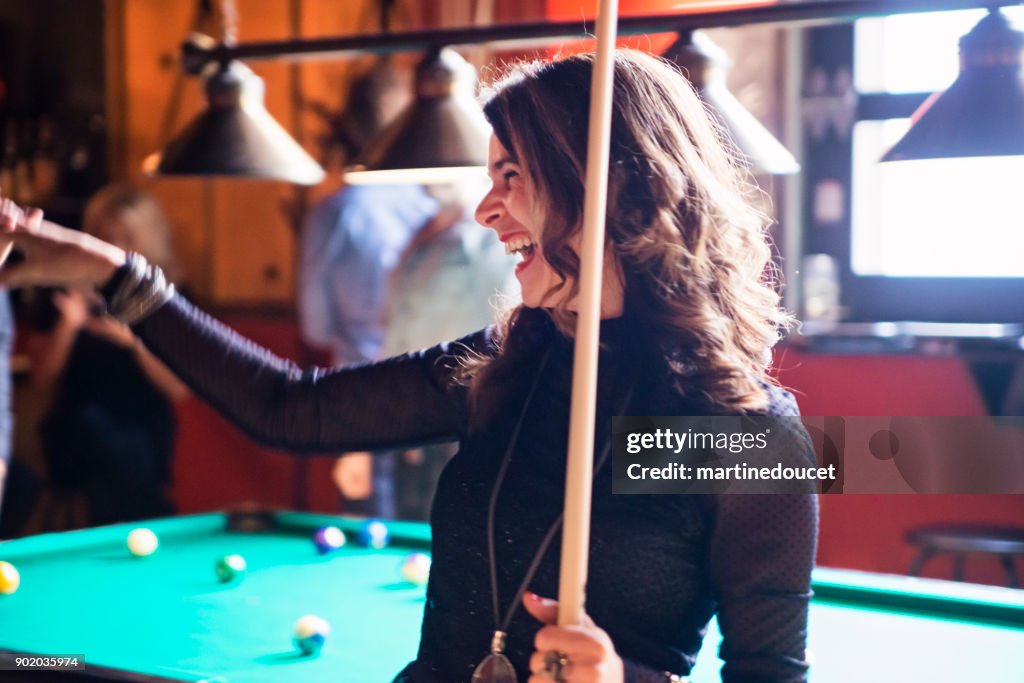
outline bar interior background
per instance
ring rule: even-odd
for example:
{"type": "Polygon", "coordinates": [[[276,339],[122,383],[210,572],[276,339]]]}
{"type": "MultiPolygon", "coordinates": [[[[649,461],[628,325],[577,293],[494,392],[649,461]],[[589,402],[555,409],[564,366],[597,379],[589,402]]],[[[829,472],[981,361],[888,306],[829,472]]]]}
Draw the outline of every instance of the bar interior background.
{"type": "MultiPolygon", "coordinates": [[[[189,284],[197,298],[241,331],[285,355],[304,360],[294,321],[295,236],[307,206],[336,188],[346,162],[337,128],[352,81],[388,52],[398,71],[409,75],[429,46],[454,45],[487,79],[498,61],[586,48],[588,43],[568,38],[585,27],[575,0],[523,0],[515,2],[394,2],[387,36],[381,34],[378,2],[325,3],[313,0],[238,0],[234,48],[212,48],[209,59],[238,58],[264,80],[266,109],[327,173],[325,180],[309,189],[262,179],[145,178],[170,213],[189,284]]],[[[0,182],[23,201],[42,205],[56,219],[76,224],[85,198],[110,179],[139,178],[142,162],[204,108],[201,83],[182,69],[179,45],[192,30],[220,38],[226,26],[218,3],[205,0],[79,0],[0,4],[0,125],[3,129],[0,182]]],[[[857,117],[910,113],[924,100],[924,93],[880,97],[858,93],[850,81],[855,39],[851,21],[863,17],[946,9],[987,9],[992,3],[954,0],[706,3],[622,0],[622,30],[639,34],[623,42],[659,53],[669,48],[680,32],[704,28],[735,63],[728,73],[729,90],[797,158],[800,174],[759,179],[771,194],[777,225],[774,232],[791,292],[801,292],[803,256],[829,253],[841,266],[848,261],[852,151],[849,134],[857,117]]],[[[917,318],[859,315],[861,300],[846,301],[840,324],[816,323],[825,334],[794,335],[778,352],[781,380],[799,390],[805,413],[827,415],[931,414],[940,415],[1003,414],[1024,389],[1021,356],[1020,278],[1002,278],[978,285],[963,283],[979,300],[1005,303],[1008,314],[989,318],[947,314],[958,302],[909,285],[915,300],[936,303],[936,315],[917,318]]],[[[180,415],[183,428],[176,460],[176,499],[183,512],[208,509],[243,500],[334,509],[327,462],[314,462],[305,489],[288,490],[297,467],[291,457],[256,447],[198,402],[189,402],[180,415]]],[[[918,523],[946,519],[954,509],[962,520],[1017,522],[1024,517],[1021,500],[1009,496],[950,501],[921,495],[872,499],[852,496],[826,500],[820,559],[825,564],[903,573],[913,557],[902,532],[918,523]]],[[[19,416],[28,424],[42,399],[30,398],[19,383],[19,416]]],[[[977,567],[975,577],[1000,584],[1000,568],[977,567]]],[[[34,435],[22,432],[16,450],[32,454],[34,435]]],[[[884,305],[890,296],[864,296],[884,305]]],[[[842,296],[853,296],[844,278],[842,296]]]]}

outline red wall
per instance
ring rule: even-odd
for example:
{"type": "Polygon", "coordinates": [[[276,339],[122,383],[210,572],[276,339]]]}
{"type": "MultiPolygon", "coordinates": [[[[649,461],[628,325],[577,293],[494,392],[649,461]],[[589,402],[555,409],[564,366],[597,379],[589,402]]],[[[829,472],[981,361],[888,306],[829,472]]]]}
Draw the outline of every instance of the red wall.
{"type": "MultiPolygon", "coordinates": [[[[195,397],[190,397],[178,407],[179,431],[175,457],[174,499],[181,513],[220,509],[251,503],[265,506],[293,508],[292,491],[294,477],[301,461],[307,463],[309,480],[306,489],[311,508],[320,511],[338,512],[340,506],[330,475],[334,457],[301,458],[258,446],[227,421],[195,397]]],[[[260,316],[235,316],[225,321],[243,335],[287,358],[300,358],[300,342],[295,325],[289,319],[260,316]]]]}
{"type": "MultiPolygon", "coordinates": [[[[781,382],[795,392],[804,415],[877,416],[881,415],[946,416],[986,414],[983,401],[964,362],[956,357],[822,355],[786,348],[777,353],[778,376],[781,382]]],[[[1000,495],[851,495],[823,496],[818,560],[819,564],[884,572],[905,573],[917,551],[903,540],[907,530],[920,524],[936,522],[973,522],[1024,526],[1024,496],[1000,495]]],[[[967,579],[1004,585],[1004,574],[995,557],[975,557],[967,560],[967,579]]],[[[932,559],[925,567],[924,575],[943,579],[952,577],[951,558],[947,556],[932,559]]]]}

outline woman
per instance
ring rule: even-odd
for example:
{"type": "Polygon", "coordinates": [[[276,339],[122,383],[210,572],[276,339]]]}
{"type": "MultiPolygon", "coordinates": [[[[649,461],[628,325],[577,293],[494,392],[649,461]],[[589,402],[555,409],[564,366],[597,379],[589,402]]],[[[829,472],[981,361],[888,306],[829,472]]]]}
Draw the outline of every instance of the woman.
{"type": "MultiPolygon", "coordinates": [[[[672,67],[640,53],[619,52],[616,61],[599,388],[590,574],[587,588],[588,622],[580,627],[556,628],[553,600],[558,580],[558,525],[562,508],[574,315],[591,55],[518,67],[493,89],[485,109],[494,129],[488,164],[493,186],[478,208],[477,219],[523,258],[516,270],[524,301],[498,326],[447,344],[357,368],[303,371],[238,338],[168,291],[159,273],[125,252],[5,209],[6,238],[27,253],[27,261],[2,274],[0,284],[68,280],[103,286],[112,308],[200,394],[261,440],[297,451],[357,450],[459,439],[462,447],[442,473],[432,512],[434,558],[418,656],[396,679],[413,682],[468,681],[489,650],[508,657],[518,680],[665,681],[690,672],[709,618],[716,612],[724,635],[725,681],[802,681],[809,581],[815,546],[817,512],[812,496],[613,496],[605,459],[611,415],[796,414],[792,396],[767,382],[766,364],[784,318],[765,273],[770,261],[763,220],[746,202],[743,175],[726,155],[694,92],[672,67]]],[[[504,665],[489,658],[490,680],[499,680],[504,665]]]]}
{"type": "MultiPolygon", "coordinates": [[[[126,326],[103,314],[103,305],[94,292],[53,290],[38,308],[36,327],[28,337],[35,385],[56,388],[56,400],[39,427],[51,481],[60,489],[83,494],[88,510],[87,525],[100,525],[172,514],[169,490],[176,425],[172,402],[185,396],[187,389],[143,345],[126,326]]],[[[83,224],[84,231],[121,248],[142,254],[175,280],[177,270],[170,238],[170,227],[156,198],[129,184],[113,184],[101,190],[87,204],[83,224]]]]}

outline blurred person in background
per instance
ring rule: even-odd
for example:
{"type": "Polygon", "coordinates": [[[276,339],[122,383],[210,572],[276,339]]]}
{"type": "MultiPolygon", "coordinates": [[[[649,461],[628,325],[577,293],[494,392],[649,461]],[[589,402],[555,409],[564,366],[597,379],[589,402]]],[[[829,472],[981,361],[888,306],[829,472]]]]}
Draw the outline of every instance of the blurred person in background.
{"type": "MultiPolygon", "coordinates": [[[[125,325],[106,315],[104,304],[95,292],[69,288],[52,290],[41,296],[27,345],[31,357],[33,383],[54,389],[55,403],[40,424],[42,447],[52,483],[59,493],[83,496],[87,518],[79,521],[87,525],[99,525],[171,514],[174,510],[169,494],[176,423],[172,402],[186,396],[187,389],[125,325]]],[[[114,184],[103,189],[90,200],[84,212],[83,231],[113,244],[143,254],[166,270],[171,281],[178,279],[178,268],[172,246],[169,222],[155,198],[131,184],[114,184]]]]}
{"type": "Polygon", "coordinates": [[[7,291],[0,287],[0,523],[2,523],[4,494],[11,458],[11,443],[13,428],[13,416],[11,410],[11,379],[10,354],[13,346],[14,332],[14,323],[7,291]]]}
{"type": "MultiPolygon", "coordinates": [[[[514,263],[495,232],[480,230],[472,212],[487,188],[470,183],[460,185],[435,185],[427,189],[441,204],[437,214],[416,233],[403,253],[391,277],[389,299],[385,308],[386,338],[381,350],[381,359],[429,347],[444,341],[458,338],[493,323],[496,310],[504,307],[492,305],[494,297],[517,301],[520,289],[514,277],[514,263]]],[[[394,496],[394,517],[401,519],[427,520],[438,479],[444,466],[457,450],[457,442],[449,442],[402,451],[379,454],[373,461],[373,467],[384,472],[373,481],[387,477],[388,494],[394,496]]]]}

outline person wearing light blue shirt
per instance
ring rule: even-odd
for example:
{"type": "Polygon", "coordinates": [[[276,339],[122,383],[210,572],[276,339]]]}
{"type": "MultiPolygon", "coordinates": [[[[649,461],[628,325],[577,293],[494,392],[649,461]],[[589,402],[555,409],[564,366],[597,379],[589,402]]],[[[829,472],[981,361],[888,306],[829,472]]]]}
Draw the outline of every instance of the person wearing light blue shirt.
{"type": "MultiPolygon", "coordinates": [[[[303,342],[316,349],[329,351],[334,364],[345,365],[371,361],[378,357],[386,333],[383,310],[388,298],[387,290],[391,273],[413,235],[437,213],[440,204],[419,185],[348,185],[313,207],[305,223],[302,236],[298,293],[298,318],[303,342]]],[[[348,453],[338,459],[332,475],[343,502],[343,509],[348,513],[387,517],[395,514],[389,503],[391,481],[386,468],[373,468],[370,453],[348,453]]]]}
{"type": "MultiPolygon", "coordinates": [[[[388,185],[350,185],[324,200],[312,210],[303,233],[299,295],[299,320],[304,341],[312,347],[329,350],[335,364],[359,363],[425,346],[477,330],[493,321],[490,299],[493,294],[516,294],[519,290],[512,273],[513,264],[495,235],[479,227],[465,208],[476,204],[472,189],[448,186],[388,185]],[[480,292],[480,297],[466,297],[467,292],[480,292]]],[[[411,454],[382,453],[371,459],[369,453],[347,454],[335,466],[334,477],[348,512],[383,517],[423,517],[439,468],[448,459],[445,445],[438,450],[411,454]]]]}
{"type": "Polygon", "coordinates": [[[312,209],[304,227],[301,250],[298,309],[300,328],[304,341],[312,347],[330,350],[333,362],[339,364],[364,362],[377,358],[385,336],[382,312],[386,302],[389,276],[412,236],[437,213],[440,204],[419,185],[350,185],[333,194],[312,209]]]}
{"type": "MultiPolygon", "coordinates": [[[[475,202],[460,201],[445,206],[444,211],[414,237],[395,270],[391,280],[389,300],[385,310],[388,330],[381,358],[432,346],[443,341],[460,338],[493,323],[496,308],[509,307],[519,299],[519,286],[514,275],[514,263],[494,231],[484,230],[464,209],[467,204],[475,206],[475,202]]],[[[457,449],[457,443],[443,443],[400,452],[379,454],[374,461],[374,469],[383,475],[374,477],[374,485],[384,487],[390,513],[399,519],[429,520],[430,506],[441,470],[457,449]]],[[[443,198],[446,191],[434,187],[433,191],[443,198]]]]}

